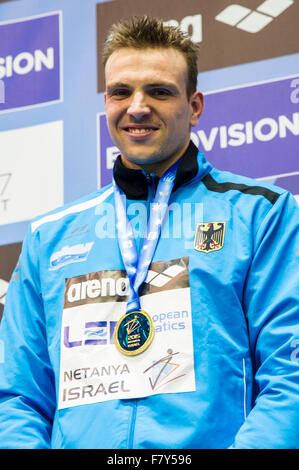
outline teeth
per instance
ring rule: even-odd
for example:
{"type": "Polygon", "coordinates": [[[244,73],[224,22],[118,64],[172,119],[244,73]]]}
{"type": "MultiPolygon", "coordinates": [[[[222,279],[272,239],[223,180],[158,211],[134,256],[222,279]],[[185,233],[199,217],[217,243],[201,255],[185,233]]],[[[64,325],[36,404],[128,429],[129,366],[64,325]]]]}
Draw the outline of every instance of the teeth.
{"type": "Polygon", "coordinates": [[[127,130],[131,133],[141,134],[142,133],[146,133],[152,129],[138,128],[130,128],[127,130]]]}

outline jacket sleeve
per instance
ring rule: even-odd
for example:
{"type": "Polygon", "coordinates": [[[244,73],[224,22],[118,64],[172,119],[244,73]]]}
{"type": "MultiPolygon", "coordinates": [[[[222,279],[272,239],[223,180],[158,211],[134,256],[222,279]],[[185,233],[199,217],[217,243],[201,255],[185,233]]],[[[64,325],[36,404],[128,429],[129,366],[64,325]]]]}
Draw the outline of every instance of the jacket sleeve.
{"type": "Polygon", "coordinates": [[[254,367],[254,385],[256,389],[255,400],[253,406],[244,423],[237,434],[231,448],[240,449],[295,449],[299,448],[299,358],[298,350],[299,342],[299,208],[294,198],[288,193],[283,193],[278,199],[260,225],[254,245],[255,252],[247,279],[244,295],[244,307],[247,317],[250,343],[254,367]]]}
{"type": "Polygon", "coordinates": [[[0,328],[0,340],[5,353],[0,365],[0,447],[6,449],[33,449],[50,447],[52,421],[55,407],[55,396],[53,372],[51,368],[48,352],[43,305],[41,293],[39,270],[39,245],[38,234],[33,235],[29,231],[24,241],[20,258],[17,266],[12,276],[6,297],[5,306],[0,328]]]}

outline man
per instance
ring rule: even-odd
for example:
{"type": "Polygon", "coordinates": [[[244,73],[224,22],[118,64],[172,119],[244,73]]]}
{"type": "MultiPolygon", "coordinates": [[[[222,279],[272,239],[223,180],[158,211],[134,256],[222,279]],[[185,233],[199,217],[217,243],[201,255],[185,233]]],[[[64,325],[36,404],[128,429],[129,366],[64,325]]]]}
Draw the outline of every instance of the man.
{"type": "Polygon", "coordinates": [[[11,280],[1,327],[1,336],[5,344],[6,361],[1,366],[1,410],[0,447],[57,448],[299,448],[298,365],[298,256],[299,242],[298,207],[293,197],[282,189],[214,169],[190,140],[191,127],[197,124],[203,109],[203,95],[196,90],[197,66],[197,49],[182,32],[155,19],[141,17],[122,22],[112,28],[104,50],[106,81],[105,105],[109,132],[121,152],[115,163],[113,184],[83,199],[32,221],[19,262],[11,280]],[[117,219],[111,230],[111,210],[117,219]]]}

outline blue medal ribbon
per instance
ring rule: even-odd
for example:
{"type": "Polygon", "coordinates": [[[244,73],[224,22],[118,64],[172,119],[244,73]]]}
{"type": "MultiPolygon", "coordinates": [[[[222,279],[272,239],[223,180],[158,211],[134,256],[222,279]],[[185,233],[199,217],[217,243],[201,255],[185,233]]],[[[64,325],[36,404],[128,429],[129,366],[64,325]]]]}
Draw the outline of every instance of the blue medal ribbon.
{"type": "Polygon", "coordinates": [[[154,201],[151,205],[150,215],[147,227],[147,232],[139,256],[137,252],[133,231],[126,212],[126,205],[125,196],[123,192],[117,185],[113,177],[115,210],[117,233],[120,250],[123,261],[129,280],[131,289],[127,304],[126,314],[141,309],[138,291],[146,277],[161,233],[161,228],[167,211],[169,199],[172,191],[177,170],[180,160],[178,160],[163,174],[159,181],[155,196],[154,201]]]}

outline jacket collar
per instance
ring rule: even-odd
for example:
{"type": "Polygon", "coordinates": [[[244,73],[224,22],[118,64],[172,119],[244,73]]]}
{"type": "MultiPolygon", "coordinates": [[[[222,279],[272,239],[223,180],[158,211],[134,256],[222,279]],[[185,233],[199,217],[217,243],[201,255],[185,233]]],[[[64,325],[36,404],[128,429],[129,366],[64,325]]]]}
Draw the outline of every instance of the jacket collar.
{"type": "MultiPolygon", "coordinates": [[[[113,175],[116,183],[124,192],[127,198],[133,200],[146,200],[148,196],[148,181],[145,172],[142,170],[132,170],[124,166],[119,155],[116,160],[113,170],[113,175]]],[[[178,168],[174,184],[173,191],[176,191],[181,185],[190,181],[197,177],[201,179],[212,169],[211,165],[206,161],[204,156],[197,148],[191,140],[190,141],[189,146],[181,158],[181,162],[178,168]]],[[[157,186],[159,178],[155,177],[157,186]]]]}

